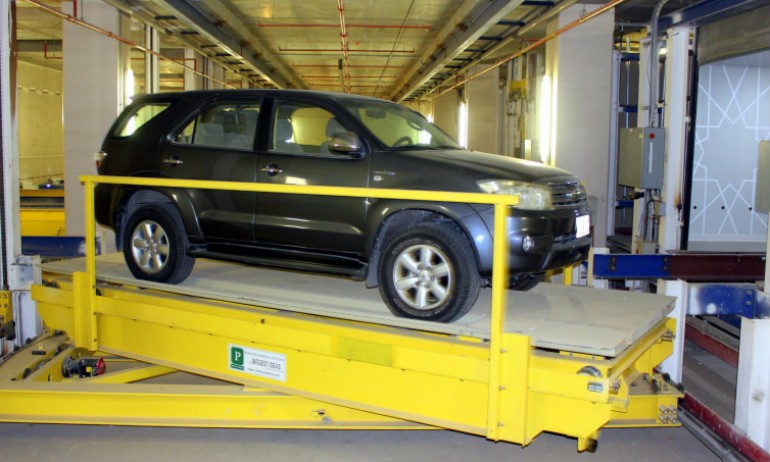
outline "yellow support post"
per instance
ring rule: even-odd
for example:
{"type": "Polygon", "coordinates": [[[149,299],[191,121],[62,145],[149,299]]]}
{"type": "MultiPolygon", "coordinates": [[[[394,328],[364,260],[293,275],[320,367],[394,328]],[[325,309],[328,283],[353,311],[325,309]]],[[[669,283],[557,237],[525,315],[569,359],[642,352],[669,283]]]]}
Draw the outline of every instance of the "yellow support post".
{"type": "MultiPolygon", "coordinates": [[[[502,377],[504,357],[507,352],[503,344],[503,321],[505,317],[506,290],[508,285],[508,239],[495,238],[493,244],[493,287],[490,325],[490,365],[487,432],[486,437],[497,442],[500,438],[500,429],[504,425],[501,406],[502,399],[501,395],[505,390],[502,377]]],[[[504,204],[495,205],[494,236],[506,236],[508,209],[504,204]]]]}

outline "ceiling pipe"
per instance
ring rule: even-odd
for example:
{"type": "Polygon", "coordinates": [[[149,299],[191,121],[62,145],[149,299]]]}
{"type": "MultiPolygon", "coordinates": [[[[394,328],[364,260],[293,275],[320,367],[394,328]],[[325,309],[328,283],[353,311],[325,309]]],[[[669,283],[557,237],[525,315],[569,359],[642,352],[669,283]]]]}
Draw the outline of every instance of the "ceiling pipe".
{"type": "MultiPolygon", "coordinates": [[[[373,25],[359,24],[348,24],[345,26],[349,29],[355,28],[370,29],[394,29],[405,30],[409,29],[416,30],[432,31],[432,25],[385,25],[377,24],[373,25]]],[[[338,28],[339,24],[320,24],[268,23],[258,23],[255,27],[264,28],[338,28]]]]}
{"type": "MultiPolygon", "coordinates": [[[[411,16],[416,0],[412,0],[406,12],[402,21],[402,25],[406,25],[406,21],[407,22],[411,16]]],[[[403,28],[399,30],[391,48],[392,51],[395,51],[395,48],[401,40],[404,30],[403,28]]],[[[394,56],[392,53],[387,56],[387,59],[385,65],[389,65],[394,56]]],[[[379,79],[377,83],[378,89],[382,84],[382,79],[379,79]]],[[[383,76],[385,72],[385,67],[380,71],[380,75],[383,76]]]]}
{"type": "MultiPolygon", "coordinates": [[[[365,49],[349,49],[349,46],[346,51],[348,55],[351,53],[384,53],[388,54],[392,53],[397,54],[414,54],[415,50],[387,50],[365,49]]],[[[307,52],[311,52],[315,53],[322,52],[328,52],[339,53],[340,49],[332,48],[333,49],[313,48],[289,48],[279,47],[279,52],[286,53],[292,53],[296,52],[300,53],[307,52]]]]}
{"type": "Polygon", "coordinates": [[[480,56],[456,71],[448,78],[439,83],[435,84],[428,94],[438,88],[447,84],[450,79],[455,79],[457,75],[463,74],[472,68],[512,43],[516,39],[522,39],[523,36],[546,21],[551,19],[579,1],[577,0],[563,0],[559,4],[537,16],[534,20],[519,28],[512,34],[490,48],[480,56]]]}
{"type": "MultiPolygon", "coordinates": [[[[496,60],[492,65],[485,69],[467,77],[448,88],[441,91],[435,96],[439,97],[451,91],[464,85],[468,82],[481,76],[503,65],[516,58],[524,55],[535,49],[541,45],[586,22],[592,19],[624,2],[626,0],[613,0],[608,3],[592,11],[552,33],[532,43],[523,49],[503,58],[496,60]]],[[[435,92],[435,88],[426,93],[429,94],[435,92]]]]}
{"type": "Polygon", "coordinates": [[[262,38],[254,35],[253,31],[244,24],[241,17],[226,7],[222,0],[208,0],[204,2],[188,0],[151,0],[168,10],[188,27],[204,38],[236,58],[243,61],[243,65],[257,73],[272,85],[281,88],[304,88],[303,83],[286,67],[282,61],[274,58],[271,52],[262,42],[262,38]],[[198,8],[204,5],[215,13],[219,18],[215,21],[198,8]],[[227,24],[227,28],[222,27],[222,23],[227,24]],[[228,30],[233,31],[232,35],[228,30]]]}
{"type": "Polygon", "coordinates": [[[421,56],[408,71],[398,83],[391,94],[391,99],[400,102],[420,88],[431,78],[479,37],[490,27],[498,22],[520,5],[523,0],[486,0],[480,1],[466,0],[459,8],[446,25],[437,35],[421,56]]]}
{"type": "Polygon", "coordinates": [[[195,69],[183,63],[177,62],[172,58],[167,57],[159,53],[149,49],[139,44],[98,26],[92,24],[56,9],[49,6],[37,0],[24,0],[51,14],[58,16],[67,21],[92,31],[116,40],[122,43],[157,57],[162,60],[174,63],[199,75],[205,78],[232,88],[236,88],[222,80],[216,79],[195,69]]]}
{"type": "Polygon", "coordinates": [[[341,63],[341,77],[343,89],[347,93],[351,93],[349,58],[349,47],[347,37],[347,30],[345,20],[344,4],[342,0],[338,0],[338,9],[341,47],[343,55],[341,63]]]}
{"type": "MultiPolygon", "coordinates": [[[[375,65],[350,65],[349,68],[355,68],[386,69],[402,69],[406,67],[402,65],[379,66],[375,65]]],[[[338,66],[334,64],[292,64],[292,68],[337,68],[338,66]]]]}
{"type": "MultiPolygon", "coordinates": [[[[351,79],[355,80],[362,79],[395,79],[399,76],[393,75],[386,75],[382,76],[378,75],[365,75],[361,76],[357,75],[355,76],[351,76],[351,79]]],[[[325,76],[317,75],[302,75],[302,79],[335,79],[336,77],[329,75],[325,76]]]]}
{"type": "MultiPolygon", "coordinates": [[[[195,42],[186,38],[184,31],[177,34],[172,33],[165,24],[155,19],[158,17],[143,12],[137,7],[129,7],[120,0],[104,0],[104,2],[110,5],[128,15],[136,18],[142,23],[164,32],[169,35],[173,35],[179,41],[189,48],[195,51],[203,57],[217,63],[224,68],[228,69],[237,74],[241,72],[239,68],[234,67],[219,57],[211,54],[206,50],[217,46],[216,45],[204,46],[200,46],[195,42]]],[[[264,79],[256,80],[250,76],[249,80],[256,85],[263,86],[266,82],[264,79]]]]}
{"type": "Polygon", "coordinates": [[[659,64],[658,47],[659,43],[659,19],[663,8],[669,0],[660,0],[655,7],[651,20],[650,31],[650,47],[648,63],[649,93],[649,110],[649,127],[658,127],[659,125],[657,108],[659,100],[659,80],[658,76],[659,70],[658,68],[659,64]]]}

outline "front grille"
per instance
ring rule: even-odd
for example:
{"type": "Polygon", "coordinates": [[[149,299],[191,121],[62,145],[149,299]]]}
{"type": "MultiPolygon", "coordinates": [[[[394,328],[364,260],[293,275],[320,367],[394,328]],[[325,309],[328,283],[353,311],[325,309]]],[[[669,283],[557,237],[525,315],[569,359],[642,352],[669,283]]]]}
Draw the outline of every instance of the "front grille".
{"type": "Polygon", "coordinates": [[[580,181],[573,177],[565,179],[563,178],[549,180],[544,182],[550,188],[552,197],[552,203],[555,208],[573,208],[586,205],[587,197],[585,189],[580,181]]]}

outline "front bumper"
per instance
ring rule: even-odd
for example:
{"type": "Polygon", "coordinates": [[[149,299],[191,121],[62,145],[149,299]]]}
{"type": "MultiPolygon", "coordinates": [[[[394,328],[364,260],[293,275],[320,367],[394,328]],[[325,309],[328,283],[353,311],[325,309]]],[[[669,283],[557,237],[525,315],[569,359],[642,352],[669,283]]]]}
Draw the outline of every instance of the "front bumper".
{"type": "MultiPolygon", "coordinates": [[[[578,209],[566,209],[550,211],[524,211],[511,208],[511,213],[507,219],[507,234],[509,246],[509,270],[513,273],[540,272],[569,265],[587,258],[592,236],[576,237],[576,220],[578,216],[590,214],[590,210],[585,207],[578,209]]],[[[479,211],[479,221],[484,224],[484,230],[470,230],[479,256],[479,270],[483,275],[492,274],[492,229],[494,229],[494,208],[479,211]],[[482,236],[485,232],[488,238],[482,236]]]]}

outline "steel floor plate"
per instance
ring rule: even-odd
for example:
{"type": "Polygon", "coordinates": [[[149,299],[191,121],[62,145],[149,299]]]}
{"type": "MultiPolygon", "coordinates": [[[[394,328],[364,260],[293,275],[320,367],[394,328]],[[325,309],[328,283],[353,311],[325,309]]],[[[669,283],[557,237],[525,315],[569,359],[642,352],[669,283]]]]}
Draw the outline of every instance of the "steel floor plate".
{"type": "MultiPolygon", "coordinates": [[[[97,257],[97,279],[106,282],[135,286],[184,295],[278,309],[455,335],[488,338],[490,330],[491,289],[483,289],[474,308],[461,319],[447,324],[399,318],[389,312],[376,289],[367,289],[363,283],[336,276],[265,268],[199,258],[190,277],[178,286],[137,280],[129,272],[120,253],[97,257]]],[[[615,357],[670,313],[673,308],[673,297],[542,283],[528,292],[508,291],[504,331],[530,336],[534,347],[611,357],[615,357]]],[[[67,275],[85,269],[85,260],[81,258],[43,264],[43,273],[67,275]]]]}

